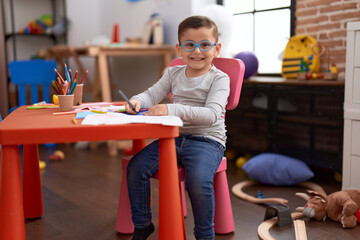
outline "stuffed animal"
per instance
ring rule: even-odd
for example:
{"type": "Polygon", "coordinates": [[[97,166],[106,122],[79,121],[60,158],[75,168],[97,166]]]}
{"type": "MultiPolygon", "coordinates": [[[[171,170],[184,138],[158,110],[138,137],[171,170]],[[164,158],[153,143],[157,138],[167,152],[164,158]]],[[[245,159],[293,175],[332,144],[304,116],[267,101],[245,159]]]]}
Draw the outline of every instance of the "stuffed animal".
{"type": "Polygon", "coordinates": [[[318,220],[325,220],[327,216],[331,220],[337,221],[342,223],[343,228],[354,228],[357,224],[357,220],[355,214],[359,210],[360,202],[360,190],[344,190],[333,193],[327,196],[323,193],[319,193],[314,191],[308,190],[308,195],[304,193],[296,193],[297,196],[304,198],[307,202],[305,207],[297,208],[298,211],[302,211],[305,217],[314,218],[318,220]]]}

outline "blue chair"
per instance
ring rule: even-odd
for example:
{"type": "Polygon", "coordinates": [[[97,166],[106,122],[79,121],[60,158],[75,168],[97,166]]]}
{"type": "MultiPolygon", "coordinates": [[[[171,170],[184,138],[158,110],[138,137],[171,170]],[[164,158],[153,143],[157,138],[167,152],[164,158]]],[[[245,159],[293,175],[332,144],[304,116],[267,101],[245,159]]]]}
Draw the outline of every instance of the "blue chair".
{"type": "MultiPolygon", "coordinates": [[[[52,80],[55,80],[57,76],[54,70],[57,66],[57,62],[54,60],[50,60],[37,59],[33,60],[16,60],[12,61],[8,64],[10,77],[10,81],[17,87],[18,95],[18,105],[10,109],[10,112],[14,111],[18,106],[27,105],[27,95],[26,86],[30,86],[30,94],[31,104],[37,103],[43,101],[50,104],[50,87],[52,80]],[[42,90],[42,97],[41,101],[39,101],[39,86],[42,90]]],[[[52,148],[57,145],[54,143],[48,143],[43,146],[48,148],[52,148]]]]}
{"type": "Polygon", "coordinates": [[[8,64],[10,77],[10,81],[17,87],[18,91],[18,106],[27,105],[26,86],[30,86],[31,100],[31,104],[32,104],[43,101],[50,102],[50,87],[52,80],[56,80],[56,74],[54,70],[57,66],[57,62],[54,60],[47,60],[38,59],[34,60],[16,60],[12,61],[8,64]],[[42,95],[43,99],[39,101],[39,93],[38,91],[40,85],[42,89],[42,95]]]}

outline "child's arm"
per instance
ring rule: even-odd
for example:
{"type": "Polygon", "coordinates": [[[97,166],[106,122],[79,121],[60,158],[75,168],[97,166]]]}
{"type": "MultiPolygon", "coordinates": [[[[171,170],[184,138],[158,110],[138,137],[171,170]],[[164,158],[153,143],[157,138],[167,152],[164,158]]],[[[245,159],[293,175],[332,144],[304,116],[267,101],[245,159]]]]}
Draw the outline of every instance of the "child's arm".
{"type": "Polygon", "coordinates": [[[209,84],[210,88],[206,87],[206,84],[202,91],[207,91],[207,94],[201,95],[201,93],[197,94],[196,90],[182,92],[182,98],[180,98],[174,94],[173,99],[175,104],[168,104],[168,114],[178,116],[186,123],[193,125],[211,126],[217,122],[219,118],[223,118],[225,113],[225,108],[227,103],[227,99],[229,95],[229,89],[230,81],[228,76],[224,74],[220,75],[216,75],[213,81],[209,84]],[[188,94],[188,95],[184,97],[184,94],[188,94]]]}
{"type": "Polygon", "coordinates": [[[144,115],[149,116],[161,116],[168,115],[168,109],[166,104],[159,104],[155,105],[150,108],[149,109],[145,114],[144,112],[144,115]]]}
{"type": "Polygon", "coordinates": [[[141,104],[140,108],[150,108],[155,105],[159,103],[166,97],[167,97],[170,91],[171,87],[171,77],[168,69],[165,73],[158,82],[157,82],[151,87],[145,91],[139,94],[132,97],[130,101],[134,99],[138,100],[141,104]]]}

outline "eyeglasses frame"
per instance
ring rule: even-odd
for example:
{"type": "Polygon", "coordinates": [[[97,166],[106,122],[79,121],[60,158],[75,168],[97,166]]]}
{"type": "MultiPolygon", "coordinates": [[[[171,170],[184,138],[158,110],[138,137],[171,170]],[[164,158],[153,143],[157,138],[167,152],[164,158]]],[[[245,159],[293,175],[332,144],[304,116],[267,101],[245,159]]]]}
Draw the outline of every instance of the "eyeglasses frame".
{"type": "Polygon", "coordinates": [[[208,40],[204,40],[197,44],[193,41],[189,40],[184,42],[180,44],[179,44],[182,48],[184,51],[191,52],[195,50],[197,46],[200,50],[200,51],[205,52],[210,51],[213,47],[217,45],[217,43],[212,43],[212,42],[208,40]],[[203,42],[207,42],[210,43],[211,47],[211,48],[207,50],[203,50],[200,46],[203,42]],[[184,48],[184,44],[188,42],[190,42],[194,44],[194,48],[191,50],[187,50],[184,48]]]}

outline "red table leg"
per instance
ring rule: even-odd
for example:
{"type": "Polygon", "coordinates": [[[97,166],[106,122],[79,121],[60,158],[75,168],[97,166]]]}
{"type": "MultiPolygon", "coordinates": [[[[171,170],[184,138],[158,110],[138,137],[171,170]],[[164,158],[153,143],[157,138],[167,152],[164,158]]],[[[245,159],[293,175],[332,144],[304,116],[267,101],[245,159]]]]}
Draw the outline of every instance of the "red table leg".
{"type": "Polygon", "coordinates": [[[0,239],[25,240],[25,232],[24,215],[22,194],[21,187],[20,162],[19,157],[19,151],[17,145],[3,145],[1,153],[2,157],[1,174],[0,197],[0,239]]]}
{"type": "Polygon", "coordinates": [[[43,216],[43,204],[41,184],[39,164],[38,144],[27,144],[29,145],[24,145],[23,150],[23,190],[24,210],[24,214],[25,218],[37,218],[43,216]]]}
{"type": "Polygon", "coordinates": [[[159,240],[181,240],[186,239],[184,221],[183,213],[181,203],[180,192],[178,178],[178,173],[176,157],[175,142],[175,138],[169,138],[165,139],[160,139],[159,146],[159,240]]]}
{"type": "Polygon", "coordinates": [[[144,139],[135,139],[133,140],[132,155],[133,155],[137,153],[139,151],[146,146],[146,140],[144,139]]]}

